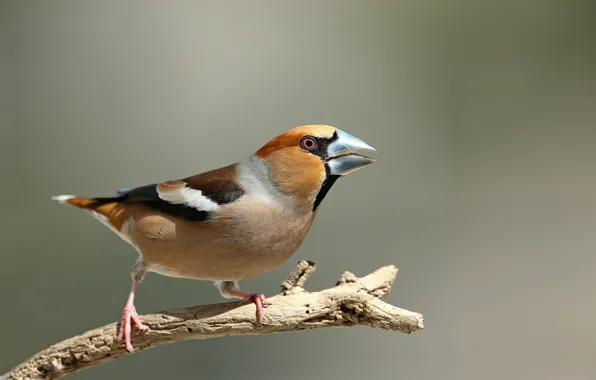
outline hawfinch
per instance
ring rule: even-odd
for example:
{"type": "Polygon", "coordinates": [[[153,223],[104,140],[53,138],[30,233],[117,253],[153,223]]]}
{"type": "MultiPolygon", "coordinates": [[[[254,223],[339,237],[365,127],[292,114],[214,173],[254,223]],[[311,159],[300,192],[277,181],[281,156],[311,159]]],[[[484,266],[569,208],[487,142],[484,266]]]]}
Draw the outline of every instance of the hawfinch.
{"type": "Polygon", "coordinates": [[[363,154],[377,151],[361,140],[331,126],[321,125],[308,125],[294,128],[276,137],[247,158],[234,164],[185,178],[122,190],[109,197],[88,198],[69,195],[52,197],[61,203],[69,204],[87,211],[137,250],[139,257],[132,269],[132,286],[123,312],[118,340],[124,340],[127,351],[132,351],[131,330],[133,323],[140,332],[149,329],[138,316],[134,304],[134,293],[147,271],[171,277],[214,281],[222,296],[226,298],[239,298],[256,304],[256,319],[260,320],[265,298],[263,294],[247,294],[238,289],[237,281],[254,277],[274,269],[288,259],[300,246],[313,222],[322,201],[337,179],[374,162],[363,154]]]}

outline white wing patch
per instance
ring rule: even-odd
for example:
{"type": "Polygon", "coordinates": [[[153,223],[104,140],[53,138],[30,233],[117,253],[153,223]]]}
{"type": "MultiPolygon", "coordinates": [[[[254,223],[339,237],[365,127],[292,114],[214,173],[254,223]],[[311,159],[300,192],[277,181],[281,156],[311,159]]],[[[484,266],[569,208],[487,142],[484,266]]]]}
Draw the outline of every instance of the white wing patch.
{"type": "Polygon", "coordinates": [[[172,204],[182,204],[196,209],[200,211],[205,211],[210,212],[216,210],[218,206],[215,202],[204,196],[201,191],[190,188],[184,183],[178,186],[157,186],[157,191],[159,198],[172,204]]]}

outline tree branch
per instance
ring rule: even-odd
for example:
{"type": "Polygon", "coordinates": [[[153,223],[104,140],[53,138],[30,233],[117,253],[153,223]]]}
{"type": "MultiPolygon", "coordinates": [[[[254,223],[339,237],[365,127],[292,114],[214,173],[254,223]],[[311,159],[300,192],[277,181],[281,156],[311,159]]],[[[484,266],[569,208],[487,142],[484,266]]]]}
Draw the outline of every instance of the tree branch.
{"type": "MultiPolygon", "coordinates": [[[[346,327],[362,325],[405,333],[423,329],[423,315],[395,307],[378,299],[388,294],[398,270],[395,266],[386,266],[360,279],[350,272],[345,272],[334,287],[318,292],[310,293],[303,289],[304,282],[315,269],[315,263],[308,261],[300,261],[297,266],[283,283],[281,293],[267,299],[267,306],[263,314],[261,324],[257,324],[254,305],[234,302],[167,310],[142,316],[143,320],[150,328],[145,334],[133,336],[133,346],[139,351],[169,343],[193,339],[204,339],[228,336],[278,333],[328,327],[346,327]]],[[[0,379],[52,379],[115,359],[128,353],[121,342],[116,339],[119,323],[112,323],[60,342],[36,354],[4,375],[0,379]]]]}

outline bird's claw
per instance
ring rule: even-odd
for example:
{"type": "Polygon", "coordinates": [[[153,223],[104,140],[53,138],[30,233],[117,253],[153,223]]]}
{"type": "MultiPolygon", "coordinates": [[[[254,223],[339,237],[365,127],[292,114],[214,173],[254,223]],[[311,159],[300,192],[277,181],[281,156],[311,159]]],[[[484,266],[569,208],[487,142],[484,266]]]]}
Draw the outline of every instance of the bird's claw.
{"type": "Polygon", "coordinates": [[[256,306],[256,317],[258,322],[260,322],[263,311],[263,308],[266,307],[265,300],[266,300],[265,295],[256,293],[252,294],[249,294],[242,299],[240,303],[254,302],[256,306]]]}
{"type": "Polygon", "coordinates": [[[148,325],[143,324],[134,306],[128,306],[124,308],[122,316],[120,329],[119,331],[118,340],[122,341],[124,338],[127,351],[132,352],[134,351],[131,341],[131,332],[133,323],[139,332],[143,333],[149,329],[148,325]]]}

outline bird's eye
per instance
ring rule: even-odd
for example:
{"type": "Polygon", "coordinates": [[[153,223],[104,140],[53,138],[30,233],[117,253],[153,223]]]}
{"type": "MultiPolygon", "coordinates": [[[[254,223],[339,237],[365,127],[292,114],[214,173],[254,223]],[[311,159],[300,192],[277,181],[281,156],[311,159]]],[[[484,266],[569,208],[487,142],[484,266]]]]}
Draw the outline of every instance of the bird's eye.
{"type": "Polygon", "coordinates": [[[304,149],[310,151],[311,151],[315,150],[317,146],[317,142],[316,141],[313,137],[309,136],[304,136],[300,142],[300,146],[304,149]]]}

